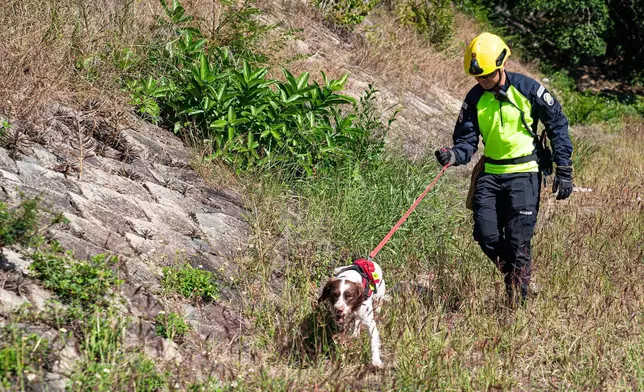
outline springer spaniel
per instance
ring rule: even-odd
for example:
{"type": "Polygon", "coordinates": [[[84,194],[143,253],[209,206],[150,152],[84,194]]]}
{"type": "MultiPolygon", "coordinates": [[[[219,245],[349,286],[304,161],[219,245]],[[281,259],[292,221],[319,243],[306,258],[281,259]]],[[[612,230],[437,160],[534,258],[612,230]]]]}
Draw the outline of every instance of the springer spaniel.
{"type": "Polygon", "coordinates": [[[385,284],[380,266],[374,262],[363,259],[358,259],[352,265],[339,267],[334,270],[334,277],[327,281],[318,302],[328,301],[333,308],[334,321],[338,326],[343,327],[349,318],[354,318],[355,323],[352,337],[358,337],[361,322],[365,325],[371,338],[372,366],[379,368],[383,366],[380,356],[380,339],[374,316],[375,307],[385,295],[385,284]]]}

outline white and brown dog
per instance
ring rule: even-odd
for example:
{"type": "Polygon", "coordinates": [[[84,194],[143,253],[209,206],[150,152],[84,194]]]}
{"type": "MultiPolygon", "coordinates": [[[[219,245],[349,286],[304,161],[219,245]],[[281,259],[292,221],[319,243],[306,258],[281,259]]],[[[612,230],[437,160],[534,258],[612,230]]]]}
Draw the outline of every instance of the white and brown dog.
{"type": "Polygon", "coordinates": [[[380,356],[380,339],[374,316],[375,308],[384,297],[386,288],[381,269],[377,263],[363,259],[358,259],[352,265],[339,267],[334,270],[334,277],[327,281],[318,302],[328,301],[332,305],[335,324],[343,326],[350,317],[355,319],[353,338],[358,336],[361,323],[365,325],[370,336],[371,342],[372,365],[379,368],[383,366],[380,356]]]}

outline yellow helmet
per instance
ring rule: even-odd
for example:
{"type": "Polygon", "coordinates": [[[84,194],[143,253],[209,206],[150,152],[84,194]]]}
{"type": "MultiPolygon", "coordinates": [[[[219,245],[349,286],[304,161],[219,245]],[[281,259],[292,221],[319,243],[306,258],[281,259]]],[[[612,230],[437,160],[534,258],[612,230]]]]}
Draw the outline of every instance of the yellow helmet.
{"type": "Polygon", "coordinates": [[[472,76],[478,76],[487,75],[504,66],[508,58],[511,53],[509,48],[501,38],[493,34],[485,32],[473,39],[469,44],[466,50],[464,58],[464,68],[467,75],[472,76]]]}

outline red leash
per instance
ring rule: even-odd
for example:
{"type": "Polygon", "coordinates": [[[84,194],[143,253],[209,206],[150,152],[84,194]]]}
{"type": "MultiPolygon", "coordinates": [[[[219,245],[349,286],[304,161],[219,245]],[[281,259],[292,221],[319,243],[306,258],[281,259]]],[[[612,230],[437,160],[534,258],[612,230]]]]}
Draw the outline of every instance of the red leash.
{"type": "Polygon", "coordinates": [[[420,196],[416,200],[409,209],[403,216],[394,226],[389,232],[370,254],[368,260],[372,260],[379,252],[390,239],[392,236],[406,220],[420,202],[425,196],[434,186],[446,170],[450,165],[449,163],[443,167],[441,171],[420,196]]]}

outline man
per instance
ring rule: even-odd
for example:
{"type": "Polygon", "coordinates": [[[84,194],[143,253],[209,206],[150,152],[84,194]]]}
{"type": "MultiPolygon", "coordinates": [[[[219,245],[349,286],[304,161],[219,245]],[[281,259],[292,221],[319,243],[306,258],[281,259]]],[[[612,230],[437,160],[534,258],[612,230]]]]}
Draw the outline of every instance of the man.
{"type": "Polygon", "coordinates": [[[484,32],[469,43],[464,58],[464,71],[478,82],[465,97],[454,131],[454,146],[442,148],[434,152],[440,164],[462,165],[468,163],[478,148],[479,136],[483,138],[485,168],[476,180],[472,204],[474,216],[474,237],[484,252],[503,272],[507,295],[511,300],[523,303],[527,297],[531,273],[531,241],[539,207],[541,175],[540,166],[547,166],[550,158],[557,164],[553,188],[558,200],[567,199],[572,192],[572,146],[568,133],[568,122],[558,101],[540,84],[527,76],[505,71],[505,65],[511,51],[499,36],[484,32]],[[552,158],[545,154],[537,135],[537,121],[543,122],[553,149],[552,158]]]}

